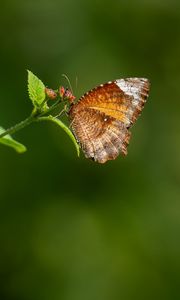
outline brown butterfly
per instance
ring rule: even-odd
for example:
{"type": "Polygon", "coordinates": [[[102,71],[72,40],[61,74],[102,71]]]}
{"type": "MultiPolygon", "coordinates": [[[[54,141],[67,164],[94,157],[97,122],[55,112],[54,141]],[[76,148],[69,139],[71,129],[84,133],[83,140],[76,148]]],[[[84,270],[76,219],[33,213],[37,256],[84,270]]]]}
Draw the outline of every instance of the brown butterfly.
{"type": "Polygon", "coordinates": [[[103,84],[93,89],[82,96],[77,103],[71,105],[69,112],[69,116],[71,124],[72,130],[86,157],[94,160],[100,163],[104,163],[109,160],[115,159],[120,153],[127,156],[127,147],[131,134],[129,129],[135,122],[142,110],[148,96],[150,84],[147,78],[127,78],[125,79],[120,79],[103,84]]]}

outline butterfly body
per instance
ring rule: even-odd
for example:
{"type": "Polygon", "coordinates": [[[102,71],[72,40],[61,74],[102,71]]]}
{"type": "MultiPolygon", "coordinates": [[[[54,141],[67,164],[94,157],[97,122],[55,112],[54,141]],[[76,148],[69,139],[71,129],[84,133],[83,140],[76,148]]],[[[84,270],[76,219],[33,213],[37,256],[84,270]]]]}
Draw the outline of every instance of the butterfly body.
{"type": "Polygon", "coordinates": [[[81,97],[77,103],[73,104],[70,109],[69,114],[72,130],[84,153],[87,158],[90,158],[100,163],[104,163],[108,160],[114,159],[121,153],[125,155],[127,154],[127,147],[130,137],[130,133],[129,129],[136,120],[143,107],[149,92],[149,80],[142,78],[128,78],[126,79],[121,79],[101,85],[93,89],[81,97]]]}

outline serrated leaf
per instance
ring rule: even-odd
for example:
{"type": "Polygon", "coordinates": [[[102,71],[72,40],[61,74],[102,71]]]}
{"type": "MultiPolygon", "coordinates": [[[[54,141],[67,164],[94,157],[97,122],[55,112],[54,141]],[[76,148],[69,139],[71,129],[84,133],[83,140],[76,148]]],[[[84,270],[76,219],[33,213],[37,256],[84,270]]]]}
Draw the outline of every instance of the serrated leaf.
{"type": "Polygon", "coordinates": [[[51,116],[46,116],[48,117],[41,117],[36,121],[51,121],[55,123],[59,126],[67,133],[74,144],[75,147],[77,152],[78,158],[80,154],[80,149],[78,144],[72,132],[71,131],[63,122],[56,118],[51,116]]]}
{"type": "MultiPolygon", "coordinates": [[[[32,102],[34,107],[38,108],[42,105],[44,100],[45,100],[46,95],[45,94],[45,87],[42,81],[35,75],[30,71],[28,69],[28,90],[29,96],[32,102]]],[[[46,102],[44,105],[46,106],[46,102]]]]}
{"type": "MultiPolygon", "coordinates": [[[[0,139],[0,143],[10,147],[12,148],[19,153],[23,153],[27,150],[25,146],[22,144],[13,139],[8,133],[7,135],[1,138],[0,139]]],[[[5,130],[4,128],[0,127],[0,134],[4,132],[5,130]]]]}

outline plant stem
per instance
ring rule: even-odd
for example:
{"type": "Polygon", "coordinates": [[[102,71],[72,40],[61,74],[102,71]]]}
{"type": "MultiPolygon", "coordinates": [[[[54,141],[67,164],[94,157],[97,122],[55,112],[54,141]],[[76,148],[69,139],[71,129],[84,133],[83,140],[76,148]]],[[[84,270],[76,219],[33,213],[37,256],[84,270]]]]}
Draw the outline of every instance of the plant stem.
{"type": "Polygon", "coordinates": [[[75,146],[77,152],[78,158],[80,154],[79,146],[73,134],[69,128],[60,120],[55,117],[54,117],[50,115],[48,116],[44,116],[36,118],[36,121],[51,121],[53,122],[62,128],[69,136],[73,142],[75,146]]]}
{"type": "Polygon", "coordinates": [[[6,130],[1,134],[0,133],[0,138],[1,138],[7,135],[8,134],[12,134],[18,131],[27,126],[31,123],[35,121],[36,118],[35,115],[31,114],[33,115],[31,115],[27,118],[19,123],[13,126],[6,130]]]}
{"type": "Polygon", "coordinates": [[[45,111],[43,112],[37,113],[37,111],[32,112],[32,113],[29,117],[17,124],[4,131],[4,132],[0,134],[0,139],[8,134],[12,134],[18,131],[27,126],[33,122],[39,120],[37,119],[47,114],[51,113],[59,107],[61,103],[60,104],[58,99],[58,101],[45,111]]]}

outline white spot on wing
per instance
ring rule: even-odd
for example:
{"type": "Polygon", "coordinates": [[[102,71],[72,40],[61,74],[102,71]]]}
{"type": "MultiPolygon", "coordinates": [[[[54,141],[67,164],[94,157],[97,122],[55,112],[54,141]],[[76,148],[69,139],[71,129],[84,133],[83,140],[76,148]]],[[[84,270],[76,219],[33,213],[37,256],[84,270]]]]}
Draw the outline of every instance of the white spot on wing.
{"type": "Polygon", "coordinates": [[[128,78],[126,79],[119,79],[115,81],[116,85],[126,94],[133,97],[132,104],[136,107],[141,99],[141,91],[145,84],[148,80],[144,78],[128,78]]]}

